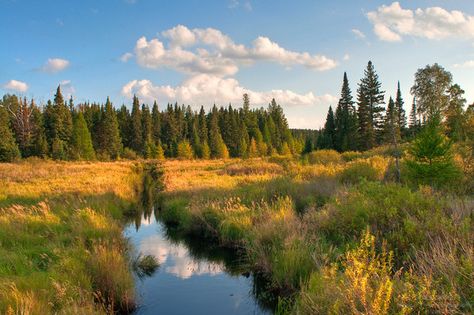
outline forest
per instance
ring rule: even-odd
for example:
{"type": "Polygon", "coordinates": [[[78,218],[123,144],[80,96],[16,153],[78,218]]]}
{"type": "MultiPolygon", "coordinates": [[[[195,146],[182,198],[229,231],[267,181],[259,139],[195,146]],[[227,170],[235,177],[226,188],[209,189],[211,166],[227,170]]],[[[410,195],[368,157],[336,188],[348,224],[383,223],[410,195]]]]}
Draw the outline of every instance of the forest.
{"type": "Polygon", "coordinates": [[[121,158],[199,158],[258,157],[276,155],[298,155],[308,153],[315,149],[334,149],[339,152],[368,150],[380,145],[400,143],[413,139],[420,130],[431,121],[437,120],[445,135],[454,142],[463,142],[473,138],[472,124],[474,109],[472,104],[467,107],[463,89],[453,82],[452,74],[436,64],[418,70],[415,75],[415,82],[411,90],[413,97],[411,109],[407,114],[399,83],[396,95],[387,99],[373,64],[369,62],[362,78],[359,82],[355,101],[345,72],[343,78],[340,99],[335,109],[329,107],[324,128],[312,131],[290,130],[281,106],[273,99],[267,108],[252,109],[248,94],[243,95],[242,107],[218,107],[214,105],[207,113],[201,105],[200,111],[193,111],[190,105],[167,104],[165,108],[160,109],[156,101],[152,106],[142,104],[135,95],[130,112],[126,104],[116,109],[107,98],[106,104],[92,103],[74,104],[72,97],[66,102],[59,86],[53,100],[43,106],[37,105],[33,99],[29,100],[15,95],[4,95],[0,107],[2,135],[0,142],[0,160],[6,161],[33,156],[63,160],[108,160],[121,158]]]}

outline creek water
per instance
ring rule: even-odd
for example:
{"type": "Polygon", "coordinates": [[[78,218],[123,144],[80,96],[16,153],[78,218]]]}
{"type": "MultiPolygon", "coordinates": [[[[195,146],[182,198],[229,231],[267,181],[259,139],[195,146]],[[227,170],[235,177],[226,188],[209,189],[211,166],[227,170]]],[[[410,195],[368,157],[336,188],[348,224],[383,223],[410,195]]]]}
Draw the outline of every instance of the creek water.
{"type": "Polygon", "coordinates": [[[138,215],[134,222],[127,225],[123,234],[128,238],[134,249],[136,255],[153,255],[159,263],[159,267],[152,275],[144,277],[136,277],[136,286],[139,307],[134,314],[269,314],[273,312],[258,299],[259,281],[251,273],[246,271],[241,259],[233,251],[213,246],[199,239],[180,236],[171,228],[166,226],[158,220],[153,213],[138,215]]]}

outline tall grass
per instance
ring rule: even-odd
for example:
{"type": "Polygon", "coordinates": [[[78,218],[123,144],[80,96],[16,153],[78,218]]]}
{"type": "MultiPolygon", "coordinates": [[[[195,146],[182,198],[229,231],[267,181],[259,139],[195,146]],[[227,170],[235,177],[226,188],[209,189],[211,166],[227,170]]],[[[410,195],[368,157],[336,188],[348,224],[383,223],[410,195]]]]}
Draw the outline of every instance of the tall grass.
{"type": "Polygon", "coordinates": [[[0,314],[106,314],[131,311],[134,305],[134,292],[126,245],[122,239],[120,218],[123,212],[134,204],[141,190],[141,165],[130,162],[104,163],[74,163],[39,161],[35,160],[16,164],[0,164],[0,286],[0,314]]]}

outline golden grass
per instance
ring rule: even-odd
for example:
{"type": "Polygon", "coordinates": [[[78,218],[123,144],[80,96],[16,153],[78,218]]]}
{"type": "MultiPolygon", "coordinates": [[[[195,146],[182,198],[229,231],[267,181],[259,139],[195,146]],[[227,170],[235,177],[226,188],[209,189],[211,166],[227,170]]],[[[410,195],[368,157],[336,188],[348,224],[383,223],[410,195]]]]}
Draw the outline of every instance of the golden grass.
{"type": "Polygon", "coordinates": [[[8,163],[0,164],[0,201],[15,197],[28,198],[36,198],[58,196],[62,194],[79,193],[85,195],[95,195],[109,193],[113,193],[118,196],[127,200],[132,200],[135,195],[134,188],[131,183],[138,176],[134,169],[137,164],[128,161],[122,162],[96,162],[92,163],[84,162],[52,162],[44,161],[38,162],[34,162],[8,163]]]}

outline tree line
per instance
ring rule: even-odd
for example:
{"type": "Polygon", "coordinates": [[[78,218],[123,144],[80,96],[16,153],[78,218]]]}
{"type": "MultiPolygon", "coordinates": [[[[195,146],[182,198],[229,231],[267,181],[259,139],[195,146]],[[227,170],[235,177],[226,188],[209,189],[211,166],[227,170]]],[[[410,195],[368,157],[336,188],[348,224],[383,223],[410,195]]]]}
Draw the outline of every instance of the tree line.
{"type": "Polygon", "coordinates": [[[340,152],[368,150],[380,145],[398,143],[412,139],[431,121],[438,121],[446,135],[453,141],[473,140],[474,104],[465,108],[464,90],[457,84],[453,84],[452,75],[437,63],[418,70],[415,75],[415,82],[410,91],[413,96],[411,111],[407,114],[404,108],[405,103],[398,83],[396,95],[385,103],[385,94],[373,63],[369,61],[363,77],[359,82],[355,101],[352,95],[347,74],[344,73],[340,98],[335,109],[329,107],[324,128],[317,130],[289,129],[282,107],[273,99],[267,108],[251,109],[248,93],[243,95],[243,106],[239,108],[213,106],[207,113],[202,106],[199,111],[195,111],[189,106],[169,104],[161,110],[155,101],[151,107],[142,103],[134,95],[131,111],[124,105],[116,109],[107,97],[105,104],[91,103],[74,104],[72,97],[66,102],[59,85],[53,100],[49,100],[45,106],[38,106],[35,101],[7,94],[0,101],[0,161],[7,161],[34,156],[62,160],[101,160],[142,157],[147,158],[199,158],[256,157],[276,154],[287,155],[308,153],[315,149],[334,149],[340,152]]]}
{"type": "Polygon", "coordinates": [[[453,141],[463,141],[469,139],[474,139],[472,124],[474,117],[474,103],[465,110],[466,100],[464,96],[464,90],[457,84],[453,84],[452,74],[438,64],[428,65],[424,68],[418,70],[415,75],[415,81],[410,91],[413,96],[412,108],[408,116],[404,109],[404,102],[400,88],[399,81],[394,99],[390,96],[387,103],[385,103],[385,94],[373,64],[370,60],[359,83],[355,102],[350,89],[347,74],[344,73],[341,95],[335,111],[330,105],[327,115],[325,124],[315,144],[316,149],[334,149],[341,152],[346,151],[365,151],[380,145],[397,143],[414,138],[421,129],[432,121],[436,121],[441,124],[446,135],[453,141]]]}
{"type": "Polygon", "coordinates": [[[160,110],[156,102],[150,107],[145,104],[140,104],[138,97],[134,96],[131,111],[124,105],[116,110],[108,98],[105,104],[85,103],[75,105],[72,98],[66,102],[58,85],[54,99],[42,107],[36,105],[34,100],[29,101],[14,95],[5,95],[0,102],[0,161],[11,161],[20,157],[48,157],[60,160],[83,160],[129,158],[162,158],[166,157],[197,158],[256,157],[277,154],[287,155],[300,153],[304,145],[306,132],[293,134],[289,128],[281,106],[273,99],[267,108],[251,109],[249,95],[243,94],[243,106],[237,109],[230,106],[218,108],[215,104],[207,113],[202,106],[199,111],[193,111],[190,106],[167,104],[166,108],[160,110]]]}

